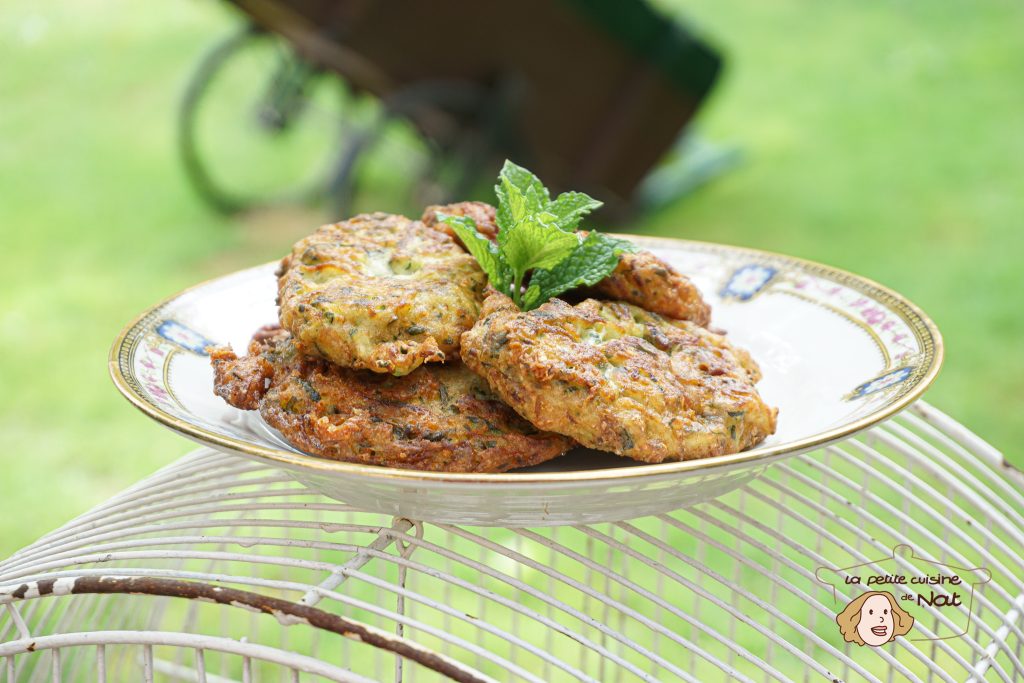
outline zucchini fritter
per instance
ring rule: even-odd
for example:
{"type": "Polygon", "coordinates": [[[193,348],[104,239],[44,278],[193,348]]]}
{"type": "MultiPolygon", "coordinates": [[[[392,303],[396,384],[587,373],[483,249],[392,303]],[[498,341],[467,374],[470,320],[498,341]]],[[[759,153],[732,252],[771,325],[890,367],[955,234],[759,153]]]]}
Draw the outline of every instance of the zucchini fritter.
{"type": "Polygon", "coordinates": [[[247,410],[258,410],[267,423],[279,430],[289,442],[304,451],[333,459],[399,468],[453,472],[498,472],[539,463],[562,454],[574,445],[570,438],[537,430],[494,395],[483,380],[459,362],[426,365],[401,378],[338,367],[326,361],[302,355],[290,335],[279,328],[264,328],[253,337],[247,357],[239,358],[227,346],[212,350],[211,361],[215,371],[215,392],[233,406],[247,410]]]}
{"type": "Polygon", "coordinates": [[[686,277],[656,255],[648,251],[638,251],[633,253],[623,253],[615,270],[608,276],[584,292],[585,295],[597,296],[627,302],[670,318],[690,321],[705,328],[709,324],[711,308],[703,299],[700,290],[686,277]]]}
{"type": "Polygon", "coordinates": [[[485,301],[480,321],[462,337],[461,358],[471,369],[486,378],[491,388],[520,414],[539,428],[570,436],[583,445],[652,463],[709,457],[748,449],[774,432],[777,410],[764,404],[753,385],[761,377],[756,365],[746,352],[731,346],[723,337],[689,321],[671,320],[629,304],[603,302],[591,299],[574,306],[556,298],[530,312],[521,312],[507,296],[492,292],[485,301]]]}
{"type": "MultiPolygon", "coordinates": [[[[648,251],[622,253],[615,271],[583,293],[587,295],[624,301],[671,318],[688,320],[705,327],[709,324],[711,310],[698,289],[690,280],[656,255],[648,251]]],[[[496,212],[493,206],[482,202],[463,202],[444,206],[430,206],[424,211],[421,221],[427,226],[443,232],[458,240],[451,228],[437,220],[435,215],[439,212],[449,215],[467,216],[473,219],[481,235],[493,241],[497,238],[496,212]]],[[[580,237],[586,237],[586,231],[580,231],[580,237]]]]}
{"type": "Polygon", "coordinates": [[[397,375],[407,374],[425,362],[440,362],[458,350],[460,334],[472,326],[478,315],[487,278],[476,262],[447,235],[401,216],[375,213],[360,215],[340,223],[323,226],[312,235],[296,243],[279,268],[279,299],[281,324],[295,335],[303,350],[347,367],[397,375]]]}
{"type": "Polygon", "coordinates": [[[461,241],[451,227],[437,219],[437,212],[453,216],[464,216],[473,219],[480,234],[492,241],[496,240],[498,231],[495,207],[487,203],[475,201],[468,201],[445,205],[433,205],[426,208],[421,218],[424,225],[449,235],[461,245],[461,241]]]}

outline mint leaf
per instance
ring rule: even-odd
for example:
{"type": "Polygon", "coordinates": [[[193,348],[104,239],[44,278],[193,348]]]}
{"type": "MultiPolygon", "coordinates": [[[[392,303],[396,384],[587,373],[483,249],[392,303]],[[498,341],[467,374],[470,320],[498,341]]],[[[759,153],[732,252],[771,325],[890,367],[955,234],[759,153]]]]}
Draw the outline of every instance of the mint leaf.
{"type": "Polygon", "coordinates": [[[499,178],[507,181],[525,194],[532,188],[545,204],[551,200],[547,189],[537,176],[528,170],[508,160],[506,160],[499,174],[499,178]]]}
{"type": "Polygon", "coordinates": [[[555,224],[543,221],[537,216],[532,216],[516,224],[512,229],[499,232],[499,243],[505,262],[512,269],[514,282],[520,283],[528,270],[551,268],[567,257],[579,243],[576,235],[560,230],[555,224]]]}
{"type": "Polygon", "coordinates": [[[500,187],[502,191],[499,201],[499,211],[504,213],[504,224],[499,222],[499,227],[503,230],[509,230],[529,216],[536,214],[544,208],[543,203],[536,191],[529,187],[524,189],[511,184],[507,179],[502,178],[500,183],[496,188],[500,187]]]}
{"type": "Polygon", "coordinates": [[[535,271],[531,277],[529,286],[523,297],[522,310],[530,310],[550,299],[570,289],[594,285],[609,275],[617,267],[620,255],[624,252],[631,252],[636,249],[630,242],[591,231],[583,241],[579,242],[568,256],[549,269],[535,271]]]}
{"type": "Polygon", "coordinates": [[[560,229],[571,232],[575,230],[583,216],[600,207],[604,204],[581,192],[566,192],[561,194],[547,206],[546,210],[555,216],[555,221],[560,229]]]}
{"type": "Polygon", "coordinates": [[[538,211],[544,209],[549,203],[549,193],[543,184],[534,174],[510,161],[506,160],[500,173],[498,183],[495,187],[498,203],[496,220],[500,229],[510,228],[526,214],[513,215],[513,205],[517,208],[524,205],[533,207],[538,211]]]}
{"type": "Polygon", "coordinates": [[[500,291],[507,293],[512,282],[511,276],[499,250],[494,244],[477,230],[475,222],[471,217],[448,215],[438,212],[437,216],[438,220],[450,226],[460,239],[467,249],[476,259],[490,280],[493,286],[500,291]]]}

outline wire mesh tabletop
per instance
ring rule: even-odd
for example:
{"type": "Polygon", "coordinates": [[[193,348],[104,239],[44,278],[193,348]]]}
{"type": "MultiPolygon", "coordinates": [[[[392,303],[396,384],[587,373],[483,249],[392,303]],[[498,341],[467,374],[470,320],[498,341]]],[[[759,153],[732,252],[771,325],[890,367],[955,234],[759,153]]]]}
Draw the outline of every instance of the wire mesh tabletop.
{"type": "Polygon", "coordinates": [[[274,468],[207,449],[199,449],[0,563],[0,680],[219,681],[510,680],[545,681],[872,680],[1009,681],[1024,678],[1024,477],[996,451],[936,409],[919,402],[897,417],[852,439],[777,463],[733,492],[671,513],[611,523],[535,528],[503,528],[444,525],[367,513],[315,493],[274,468]],[[886,591],[913,614],[912,630],[877,648],[842,630],[843,609],[866,591],[886,591]]]}

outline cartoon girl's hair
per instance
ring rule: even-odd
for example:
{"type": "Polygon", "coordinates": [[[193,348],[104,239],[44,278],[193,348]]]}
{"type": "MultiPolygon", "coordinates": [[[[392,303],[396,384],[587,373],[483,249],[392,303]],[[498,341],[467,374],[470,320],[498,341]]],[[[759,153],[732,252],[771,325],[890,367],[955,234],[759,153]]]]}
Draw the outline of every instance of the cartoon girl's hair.
{"type": "Polygon", "coordinates": [[[836,621],[845,640],[863,646],[865,642],[858,633],[857,628],[861,619],[861,609],[864,603],[872,596],[881,595],[885,596],[890,604],[894,623],[893,633],[889,640],[890,643],[895,637],[904,635],[910,631],[914,623],[914,618],[899,606],[895,598],[891,593],[884,591],[870,591],[859,596],[850,602],[842,612],[837,615],[836,621]]]}

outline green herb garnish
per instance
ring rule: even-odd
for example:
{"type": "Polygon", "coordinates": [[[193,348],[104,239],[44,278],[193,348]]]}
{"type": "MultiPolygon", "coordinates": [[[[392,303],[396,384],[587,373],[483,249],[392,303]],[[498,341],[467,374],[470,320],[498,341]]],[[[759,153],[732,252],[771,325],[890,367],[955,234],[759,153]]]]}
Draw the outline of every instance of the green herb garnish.
{"type": "Polygon", "coordinates": [[[495,289],[511,297],[521,310],[532,310],[553,297],[573,288],[593,285],[608,276],[616,267],[621,253],[635,250],[631,243],[592,231],[584,238],[575,232],[582,218],[603,204],[581,192],[565,192],[552,200],[547,189],[534,174],[507,160],[501,171],[495,190],[498,200],[496,219],[499,230],[496,245],[480,234],[472,218],[438,214],[439,220],[451,226],[488,276],[495,289]]]}

